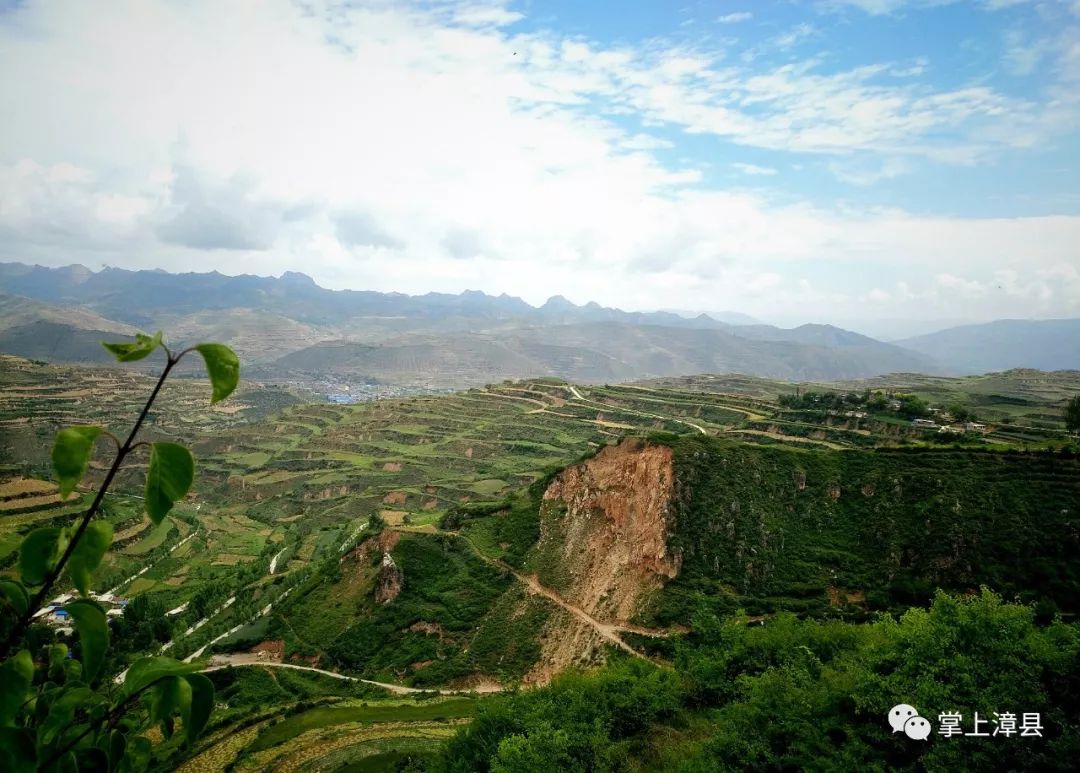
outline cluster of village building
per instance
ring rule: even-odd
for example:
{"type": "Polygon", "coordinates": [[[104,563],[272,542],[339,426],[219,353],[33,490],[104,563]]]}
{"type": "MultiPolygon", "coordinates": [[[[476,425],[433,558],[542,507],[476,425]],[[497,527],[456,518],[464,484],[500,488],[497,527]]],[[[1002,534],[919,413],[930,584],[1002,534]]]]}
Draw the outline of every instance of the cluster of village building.
{"type": "MultiPolygon", "coordinates": [[[[39,623],[44,623],[56,629],[57,633],[70,635],[74,632],[70,614],[62,607],[77,598],[74,594],[65,593],[52,600],[33,615],[34,620],[39,623]]],[[[99,594],[91,592],[91,598],[102,606],[105,610],[107,617],[112,618],[122,616],[124,607],[128,604],[128,599],[119,597],[110,592],[99,594]]]]}

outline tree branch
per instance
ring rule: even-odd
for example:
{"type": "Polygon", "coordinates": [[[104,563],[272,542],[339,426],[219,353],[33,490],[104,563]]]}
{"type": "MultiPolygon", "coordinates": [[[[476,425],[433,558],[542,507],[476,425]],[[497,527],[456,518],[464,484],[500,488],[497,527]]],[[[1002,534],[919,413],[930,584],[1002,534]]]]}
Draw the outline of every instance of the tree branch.
{"type": "Polygon", "coordinates": [[[90,505],[61,557],[29,604],[26,612],[9,634],[2,647],[2,657],[6,658],[15,644],[20,640],[28,628],[33,616],[40,608],[60,576],[89,524],[98,511],[105,495],[125,459],[135,444],[135,439],[149,411],[171,370],[186,351],[174,357],[169,355],[164,369],[123,445],[119,449],[110,468],[90,505]]]}

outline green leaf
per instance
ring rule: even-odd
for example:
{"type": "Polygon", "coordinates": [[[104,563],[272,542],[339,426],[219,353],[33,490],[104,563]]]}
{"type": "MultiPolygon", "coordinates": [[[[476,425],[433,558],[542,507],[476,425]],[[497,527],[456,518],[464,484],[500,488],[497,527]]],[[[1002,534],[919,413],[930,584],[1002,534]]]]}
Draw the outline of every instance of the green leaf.
{"type": "Polygon", "coordinates": [[[0,729],[0,769],[12,773],[34,773],[38,769],[33,738],[29,733],[20,729],[6,727],[0,729]]]}
{"type": "Polygon", "coordinates": [[[139,659],[133,663],[126,673],[123,685],[124,696],[130,696],[160,679],[171,676],[181,676],[199,671],[203,665],[199,663],[183,663],[172,658],[161,656],[150,656],[139,659]]]}
{"type": "Polygon", "coordinates": [[[31,656],[27,650],[22,650],[0,666],[0,727],[12,727],[21,707],[25,700],[33,679],[33,664],[31,656]]]}
{"type": "Polygon", "coordinates": [[[180,444],[162,442],[153,444],[150,457],[145,489],[145,504],[147,513],[155,524],[160,523],[176,501],[184,497],[192,484],[194,477],[194,459],[189,450],[180,444]]]}
{"type": "Polygon", "coordinates": [[[13,580],[0,580],[0,603],[5,603],[14,609],[17,615],[21,616],[26,614],[29,603],[27,592],[22,584],[13,580]]]}
{"type": "Polygon", "coordinates": [[[186,680],[177,676],[169,676],[157,682],[150,690],[150,723],[160,722],[166,739],[172,736],[173,729],[172,715],[179,713],[183,715],[189,714],[192,698],[192,687],[186,680]]]}
{"type": "Polygon", "coordinates": [[[214,702],[214,687],[211,681],[202,674],[190,674],[185,677],[191,688],[190,709],[182,713],[185,735],[189,745],[195,741],[202,732],[206,725],[212,711],[214,702]]]}
{"type": "Polygon", "coordinates": [[[204,343],[194,347],[203,357],[212,386],[212,404],[224,399],[233,392],[239,382],[240,364],[237,355],[228,347],[222,344],[214,343],[204,343]]]}
{"type": "Polygon", "coordinates": [[[113,730],[107,738],[107,749],[109,760],[109,771],[118,771],[121,761],[124,757],[127,744],[125,735],[118,730],[113,730]]]}
{"type": "Polygon", "coordinates": [[[61,498],[65,498],[72,493],[85,474],[97,437],[103,432],[102,428],[94,426],[77,426],[63,429],[57,433],[52,453],[52,464],[58,478],[61,498]]]}
{"type": "Polygon", "coordinates": [[[71,683],[82,680],[83,666],[78,660],[70,659],[65,659],[63,667],[64,677],[64,683],[71,683]]]}
{"type": "Polygon", "coordinates": [[[78,599],[63,607],[71,616],[80,639],[83,669],[87,682],[92,682],[103,664],[109,641],[109,633],[106,615],[96,603],[87,599],[78,599]]]}
{"type": "Polygon", "coordinates": [[[64,675],[64,666],[67,659],[68,647],[64,644],[59,643],[51,645],[48,649],[48,669],[47,674],[50,679],[55,681],[61,679],[64,675]]]}
{"type": "Polygon", "coordinates": [[[132,343],[123,342],[119,343],[102,342],[103,346],[114,355],[119,362],[130,362],[140,360],[148,356],[161,344],[162,332],[158,331],[152,336],[140,333],[136,334],[136,340],[132,343]]]}
{"type": "Polygon", "coordinates": [[[97,520],[90,523],[79,540],[66,566],[67,571],[76,587],[84,596],[88,594],[93,573],[97,568],[112,542],[113,536],[113,526],[106,521],[97,520]]]}
{"type": "Polygon", "coordinates": [[[70,726],[74,719],[76,710],[84,708],[100,698],[89,688],[85,686],[80,686],[64,692],[51,703],[47,717],[38,727],[38,741],[40,746],[47,746],[60,738],[64,730],[70,726]]]}
{"type": "Polygon", "coordinates": [[[148,765],[151,756],[152,746],[148,738],[138,735],[128,739],[124,756],[121,761],[120,770],[125,773],[145,770],[148,765]]]}
{"type": "Polygon", "coordinates": [[[40,585],[55,565],[61,553],[66,547],[66,537],[65,530],[58,527],[46,527],[34,530],[26,536],[20,546],[20,572],[23,582],[29,585],[40,585]]]}

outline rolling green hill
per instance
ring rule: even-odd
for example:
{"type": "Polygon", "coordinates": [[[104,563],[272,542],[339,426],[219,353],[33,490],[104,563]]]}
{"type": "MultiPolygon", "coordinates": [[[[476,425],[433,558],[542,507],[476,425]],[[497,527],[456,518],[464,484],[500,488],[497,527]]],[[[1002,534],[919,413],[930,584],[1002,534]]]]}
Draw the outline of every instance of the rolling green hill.
{"type": "MultiPolygon", "coordinates": [[[[664,769],[671,749],[706,754],[691,739],[716,736],[710,711],[740,712],[760,698],[734,693],[723,674],[761,679],[760,658],[790,658],[807,648],[842,680],[855,680],[866,662],[885,674],[899,634],[875,615],[925,609],[940,587],[970,605],[981,584],[1026,606],[1046,669],[1064,669],[1070,625],[1044,633],[1054,614],[1071,621],[1080,600],[1074,557],[1080,546],[1080,464],[1061,428],[1033,436],[1001,434],[996,424],[971,437],[927,435],[888,409],[861,419],[778,404],[795,385],[743,376],[702,376],[631,385],[582,386],[551,378],[501,382],[462,392],[346,405],[307,402],[270,384],[246,383],[234,399],[209,409],[203,383],[172,381],[146,436],[177,435],[193,443],[198,467],[195,490],[159,528],[142,517],[135,476],[122,478],[108,510],[119,540],[99,573],[103,583],[138,601],[115,635],[122,649],[218,659],[214,678],[229,696],[210,737],[191,752],[191,764],[252,770],[316,759],[346,761],[384,754],[399,762],[415,753],[436,767],[442,743],[465,744],[469,717],[477,712],[477,732],[487,732],[501,699],[478,698],[461,710],[427,709],[423,692],[389,697],[378,688],[286,668],[313,668],[415,690],[493,690],[527,686],[523,707],[599,683],[612,697],[633,681],[670,697],[667,710],[642,716],[632,733],[648,769],[664,769]],[[279,653],[265,669],[253,651],[271,644],[279,653]],[[557,676],[573,668],[603,669],[587,677],[557,676]],[[670,695],[672,662],[684,676],[670,695]]],[[[96,420],[118,429],[151,384],[146,375],[121,369],[62,367],[5,358],[0,369],[4,504],[13,511],[0,519],[4,571],[13,572],[15,535],[71,515],[56,504],[42,464],[55,426],[96,420]]],[[[1078,386],[1071,374],[1019,371],[961,380],[903,374],[874,388],[923,393],[934,407],[999,395],[1026,400],[1023,413],[1048,411],[1078,386]]],[[[595,732],[616,737],[625,719],[616,705],[595,732]]],[[[868,718],[843,708],[836,723],[870,733],[868,718]]],[[[164,743],[157,753],[176,762],[190,753],[164,743]]],[[[835,715],[810,700],[806,722],[835,715]]],[[[1045,715],[1059,717],[1063,703],[1050,696],[1045,715]]],[[[727,736],[707,756],[732,754],[727,736]]],[[[976,614],[1007,616],[987,601],[976,614]]],[[[590,698],[584,717],[607,704],[590,698]]]]}
{"type": "Polygon", "coordinates": [[[853,378],[883,373],[915,370],[937,372],[935,363],[896,347],[867,339],[832,345],[785,339],[779,330],[776,338],[747,338],[726,331],[637,326],[612,321],[532,328],[491,333],[415,336],[391,339],[368,345],[339,341],[323,342],[282,357],[265,373],[333,374],[339,377],[439,386],[476,385],[506,378],[553,376],[586,383],[620,382],[644,377],[706,372],[738,372],[766,377],[804,380],[853,378]]]}

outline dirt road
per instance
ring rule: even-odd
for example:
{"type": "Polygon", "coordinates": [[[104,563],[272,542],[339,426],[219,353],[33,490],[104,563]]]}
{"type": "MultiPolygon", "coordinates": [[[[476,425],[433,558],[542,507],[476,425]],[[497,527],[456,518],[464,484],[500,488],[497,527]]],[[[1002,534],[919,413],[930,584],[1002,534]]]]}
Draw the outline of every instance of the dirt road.
{"type": "Polygon", "coordinates": [[[360,682],[383,688],[397,695],[405,695],[434,692],[443,695],[489,694],[503,691],[503,686],[493,683],[482,683],[473,688],[453,689],[442,688],[436,689],[424,689],[364,679],[313,667],[268,660],[249,653],[214,655],[202,672],[209,672],[231,667],[256,666],[291,669],[316,673],[344,681],[360,682]]]}

